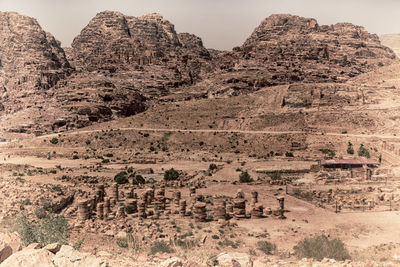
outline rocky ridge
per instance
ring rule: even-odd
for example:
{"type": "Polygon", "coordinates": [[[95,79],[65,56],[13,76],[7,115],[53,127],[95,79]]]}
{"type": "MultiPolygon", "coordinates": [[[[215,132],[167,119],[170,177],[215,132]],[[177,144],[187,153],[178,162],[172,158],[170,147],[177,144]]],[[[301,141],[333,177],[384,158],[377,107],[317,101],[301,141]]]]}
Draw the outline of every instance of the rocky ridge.
{"type": "Polygon", "coordinates": [[[213,94],[227,94],[234,95],[244,91],[254,90],[267,86],[300,82],[312,83],[317,82],[344,82],[351,78],[363,73],[371,71],[383,66],[390,64],[398,60],[392,50],[382,45],[377,35],[368,33],[363,27],[347,23],[339,23],[331,26],[319,25],[315,19],[298,17],[292,15],[282,14],[269,16],[254,31],[242,46],[233,48],[233,51],[222,54],[218,69],[206,82],[216,84],[213,94]]]}
{"type": "Polygon", "coordinates": [[[241,47],[236,47],[230,53],[206,49],[199,37],[186,33],[177,33],[171,23],[158,14],[151,14],[138,17],[126,16],[119,12],[105,11],[96,15],[73,41],[72,48],[62,49],[54,37],[42,30],[36,20],[16,13],[0,12],[0,58],[1,62],[0,81],[3,92],[0,101],[0,109],[3,113],[3,127],[14,132],[43,133],[84,127],[96,122],[100,122],[137,114],[160,101],[172,101],[203,97],[232,96],[279,84],[325,82],[344,82],[350,78],[397,61],[395,54],[389,48],[382,46],[377,36],[369,33],[362,27],[344,23],[328,26],[319,26],[316,20],[289,15],[273,15],[263,21],[241,47]]]}

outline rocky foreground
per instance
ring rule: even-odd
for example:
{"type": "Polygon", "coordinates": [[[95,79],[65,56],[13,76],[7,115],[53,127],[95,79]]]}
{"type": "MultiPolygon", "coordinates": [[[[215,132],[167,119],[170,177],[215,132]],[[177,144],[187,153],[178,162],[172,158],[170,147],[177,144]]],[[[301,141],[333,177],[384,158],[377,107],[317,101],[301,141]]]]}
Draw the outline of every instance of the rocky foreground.
{"type": "Polygon", "coordinates": [[[185,267],[245,267],[279,266],[316,267],[328,267],[339,266],[353,267],[372,266],[395,266],[400,263],[397,258],[385,263],[369,261],[370,262],[356,262],[348,260],[342,262],[331,259],[324,259],[321,261],[317,261],[310,259],[295,260],[281,259],[275,256],[254,256],[244,253],[238,253],[234,252],[228,253],[223,252],[218,255],[211,257],[204,263],[198,263],[186,258],[171,256],[168,254],[161,254],[148,259],[143,255],[136,255],[133,257],[125,257],[118,255],[113,255],[105,251],[99,251],[96,256],[92,254],[80,252],[68,245],[61,245],[57,243],[48,245],[42,248],[39,244],[34,243],[22,249],[19,237],[16,233],[4,235],[2,235],[3,241],[1,242],[0,259],[0,267],[62,267],[80,266],[84,267],[88,266],[92,267],[131,266],[185,267]]]}

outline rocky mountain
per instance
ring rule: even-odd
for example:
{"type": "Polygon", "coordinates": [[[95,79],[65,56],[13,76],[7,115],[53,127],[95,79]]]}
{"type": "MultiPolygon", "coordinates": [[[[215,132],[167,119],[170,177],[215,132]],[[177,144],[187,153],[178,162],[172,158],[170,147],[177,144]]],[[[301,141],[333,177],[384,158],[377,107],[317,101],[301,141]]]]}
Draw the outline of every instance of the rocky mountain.
{"type": "Polygon", "coordinates": [[[381,43],[386,46],[391,48],[397,55],[399,58],[400,56],[400,34],[385,34],[380,36],[381,43]]]}
{"type": "Polygon", "coordinates": [[[151,14],[138,17],[127,16],[117,12],[105,11],[96,15],[73,41],[71,48],[62,49],[52,35],[43,31],[35,19],[15,13],[0,13],[0,90],[0,110],[3,114],[1,126],[12,131],[42,133],[83,127],[91,124],[137,114],[160,101],[173,101],[199,97],[236,95],[274,85],[301,82],[344,82],[350,78],[392,63],[398,60],[392,50],[382,45],[376,35],[369,34],[363,27],[342,23],[330,26],[319,26],[316,20],[289,15],[274,15],[266,19],[255,30],[243,45],[228,52],[206,49],[199,37],[188,33],[177,33],[171,23],[158,14],[151,14]]]}
{"type": "Polygon", "coordinates": [[[12,12],[0,12],[0,86],[2,93],[0,98],[2,111],[11,112],[15,109],[18,104],[18,99],[34,94],[42,94],[43,90],[47,90],[55,85],[58,81],[67,77],[72,70],[60,45],[50,33],[43,31],[37,21],[32,18],[12,12]]]}
{"type": "Polygon", "coordinates": [[[236,94],[243,90],[251,90],[267,86],[299,82],[343,82],[358,75],[392,63],[396,60],[396,56],[391,49],[382,45],[377,35],[368,33],[363,27],[347,23],[339,23],[331,26],[319,25],[315,19],[301,17],[283,14],[284,15],[273,15],[265,19],[254,31],[241,47],[235,47],[233,51],[222,54],[218,70],[214,76],[210,78],[217,86],[213,93],[236,94]]]}
{"type": "Polygon", "coordinates": [[[121,76],[125,81],[131,79],[129,87],[139,91],[147,96],[157,96],[169,94],[171,89],[184,85],[190,85],[200,80],[203,73],[212,71],[211,55],[204,47],[200,38],[190,34],[177,34],[173,25],[158,14],[151,14],[138,17],[126,16],[118,12],[106,11],[97,14],[74,40],[72,44],[72,64],[79,70],[85,72],[99,72],[106,77],[121,76]]]}

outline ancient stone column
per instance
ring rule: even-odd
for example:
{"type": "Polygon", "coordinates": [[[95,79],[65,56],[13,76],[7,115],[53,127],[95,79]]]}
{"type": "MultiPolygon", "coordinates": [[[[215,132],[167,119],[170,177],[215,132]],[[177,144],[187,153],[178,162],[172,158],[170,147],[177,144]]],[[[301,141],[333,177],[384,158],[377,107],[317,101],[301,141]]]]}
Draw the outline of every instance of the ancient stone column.
{"type": "Polygon", "coordinates": [[[104,200],[105,193],[104,184],[100,184],[102,185],[97,185],[96,190],[96,201],[99,202],[103,202],[104,200]]]}
{"type": "Polygon", "coordinates": [[[97,217],[99,220],[103,220],[104,216],[104,204],[102,203],[98,203],[97,206],[96,211],[97,217]]]}
{"type": "Polygon", "coordinates": [[[110,199],[109,197],[105,197],[104,200],[104,218],[108,218],[111,211],[110,199]]]}
{"type": "Polygon", "coordinates": [[[185,216],[186,214],[186,202],[185,200],[181,200],[179,203],[179,212],[181,216],[185,216]]]}
{"type": "Polygon", "coordinates": [[[190,187],[190,196],[194,196],[196,193],[196,187],[190,187]]]}
{"type": "Polygon", "coordinates": [[[194,206],[194,216],[195,222],[205,222],[207,218],[206,209],[206,204],[202,202],[197,202],[194,206]]]}
{"type": "Polygon", "coordinates": [[[130,199],[126,201],[126,208],[127,206],[126,213],[128,214],[137,213],[138,209],[137,204],[137,200],[135,199],[130,199]]]}
{"type": "Polygon", "coordinates": [[[179,207],[179,205],[181,198],[181,192],[179,191],[175,191],[173,195],[174,203],[176,207],[179,207]]]}
{"type": "Polygon", "coordinates": [[[251,205],[253,206],[257,205],[255,204],[258,203],[258,192],[256,191],[252,191],[251,194],[251,205]]]}
{"type": "Polygon", "coordinates": [[[252,209],[251,213],[251,217],[254,218],[261,218],[263,217],[263,213],[264,207],[260,204],[256,204],[252,209]]]}
{"type": "Polygon", "coordinates": [[[234,217],[238,219],[245,218],[246,218],[246,203],[244,198],[237,198],[233,200],[233,213],[234,217]]]}
{"type": "Polygon", "coordinates": [[[82,200],[78,202],[78,219],[82,221],[89,219],[89,212],[87,200],[82,200]]]}
{"type": "Polygon", "coordinates": [[[284,197],[278,197],[277,199],[279,203],[279,215],[280,213],[279,218],[281,219],[285,219],[286,217],[284,215],[284,197]]]}
{"type": "Polygon", "coordinates": [[[138,204],[138,214],[139,218],[145,218],[147,217],[146,210],[146,205],[145,201],[139,201],[138,204]]]}
{"type": "Polygon", "coordinates": [[[119,200],[119,195],[118,184],[114,184],[112,188],[112,204],[115,205],[116,205],[116,204],[119,200]]]}
{"type": "Polygon", "coordinates": [[[233,216],[233,204],[231,203],[226,203],[226,215],[233,216]]]}
{"type": "Polygon", "coordinates": [[[213,217],[215,221],[218,221],[220,219],[226,219],[226,209],[225,200],[223,199],[215,199],[214,204],[214,212],[213,217]]]}

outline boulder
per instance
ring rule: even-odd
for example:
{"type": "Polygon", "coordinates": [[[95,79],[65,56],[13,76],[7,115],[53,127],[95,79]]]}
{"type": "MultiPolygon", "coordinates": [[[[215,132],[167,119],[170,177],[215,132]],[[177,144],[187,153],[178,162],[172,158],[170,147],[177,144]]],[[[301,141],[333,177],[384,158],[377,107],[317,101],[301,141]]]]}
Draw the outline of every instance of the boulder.
{"type": "Polygon", "coordinates": [[[218,255],[216,259],[217,265],[219,267],[251,267],[253,266],[253,262],[249,255],[245,253],[231,252],[233,253],[222,253],[218,255]]]}

